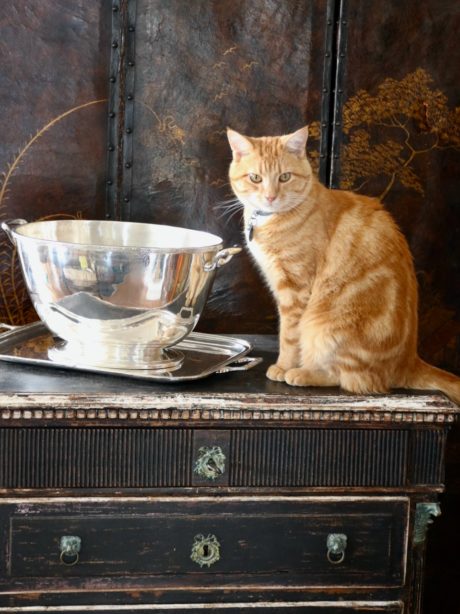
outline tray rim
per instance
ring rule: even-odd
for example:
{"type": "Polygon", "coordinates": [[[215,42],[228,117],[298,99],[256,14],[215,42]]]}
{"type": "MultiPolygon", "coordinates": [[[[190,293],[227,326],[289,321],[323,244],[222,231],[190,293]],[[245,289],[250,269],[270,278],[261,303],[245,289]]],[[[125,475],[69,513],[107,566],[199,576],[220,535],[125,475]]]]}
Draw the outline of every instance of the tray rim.
{"type": "Polygon", "coordinates": [[[0,323],[0,328],[7,328],[6,332],[0,333],[0,360],[6,362],[74,371],[128,378],[144,382],[163,383],[178,383],[203,379],[209,375],[229,372],[233,370],[237,371],[246,370],[258,364],[263,359],[247,356],[253,347],[249,341],[229,335],[196,332],[192,331],[185,339],[174,346],[186,353],[187,349],[186,345],[190,345],[190,341],[198,343],[198,350],[195,346],[195,351],[200,351],[200,342],[204,351],[206,344],[215,346],[221,343],[228,349],[232,344],[241,346],[239,350],[230,355],[221,354],[221,359],[213,365],[196,374],[186,375],[180,375],[181,368],[174,372],[158,373],[149,373],[148,369],[128,370],[99,367],[90,365],[71,365],[67,363],[43,358],[27,358],[3,353],[4,346],[13,342],[15,337],[30,333],[25,338],[21,338],[21,342],[29,341],[40,334],[52,333],[43,321],[39,320],[22,326],[6,326],[0,323]],[[232,368],[232,363],[247,362],[244,367],[240,366],[232,368]]]}

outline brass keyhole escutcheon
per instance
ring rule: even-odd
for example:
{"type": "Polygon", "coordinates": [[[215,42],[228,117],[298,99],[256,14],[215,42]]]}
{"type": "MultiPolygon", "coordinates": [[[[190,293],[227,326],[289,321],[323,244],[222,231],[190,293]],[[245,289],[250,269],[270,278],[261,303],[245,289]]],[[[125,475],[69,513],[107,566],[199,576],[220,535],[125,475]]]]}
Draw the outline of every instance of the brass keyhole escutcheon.
{"type": "Polygon", "coordinates": [[[209,480],[215,480],[225,472],[225,462],[226,458],[222,450],[219,446],[210,447],[204,446],[199,448],[198,453],[198,457],[195,463],[194,472],[198,475],[209,480]]]}
{"type": "Polygon", "coordinates": [[[190,557],[193,561],[197,563],[200,567],[207,566],[208,568],[219,560],[220,560],[220,544],[215,535],[210,534],[206,536],[200,534],[195,536],[190,557]]]}

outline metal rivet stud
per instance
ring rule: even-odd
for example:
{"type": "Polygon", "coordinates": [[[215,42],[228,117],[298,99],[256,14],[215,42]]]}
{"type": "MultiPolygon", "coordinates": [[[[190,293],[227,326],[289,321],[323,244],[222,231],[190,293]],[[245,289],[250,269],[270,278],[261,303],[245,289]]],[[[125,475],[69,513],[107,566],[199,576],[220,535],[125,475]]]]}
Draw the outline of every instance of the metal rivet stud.
{"type": "Polygon", "coordinates": [[[112,44],[112,48],[116,48],[118,47],[118,43],[117,41],[113,41],[112,44]]]}
{"type": "Polygon", "coordinates": [[[115,116],[115,112],[111,111],[110,113],[109,111],[109,116],[110,118],[114,118],[115,116]]]}
{"type": "Polygon", "coordinates": [[[135,26],[131,25],[130,27],[129,25],[128,31],[130,32],[134,32],[135,30],[135,26]]]}
{"type": "Polygon", "coordinates": [[[127,128],[126,131],[127,134],[131,134],[132,133],[132,129],[131,128],[127,128]]]}
{"type": "Polygon", "coordinates": [[[334,156],[334,159],[338,159],[339,157],[338,153],[337,155],[336,153],[334,156]]]}
{"type": "Polygon", "coordinates": [[[332,25],[332,20],[330,19],[327,20],[327,25],[330,25],[328,26],[332,25]]]}
{"type": "Polygon", "coordinates": [[[124,200],[125,203],[128,203],[129,201],[129,197],[127,196],[125,196],[123,200],[124,200]]]}
{"type": "Polygon", "coordinates": [[[345,53],[341,52],[343,53],[340,53],[340,57],[343,58],[345,57],[345,53]]]}
{"type": "Polygon", "coordinates": [[[338,93],[342,94],[343,93],[343,89],[339,89],[338,92],[338,93]]]}
{"type": "Polygon", "coordinates": [[[116,148],[112,145],[109,145],[108,147],[108,151],[113,152],[115,149],[116,148]]]}
{"type": "Polygon", "coordinates": [[[110,213],[106,213],[105,216],[106,219],[110,219],[111,215],[110,217],[110,213]]]}
{"type": "Polygon", "coordinates": [[[107,185],[109,185],[109,186],[113,184],[113,181],[109,179],[109,180],[106,181],[107,185]]]}
{"type": "Polygon", "coordinates": [[[128,62],[128,66],[131,67],[133,67],[135,65],[134,60],[133,62],[132,60],[128,62]]]}
{"type": "Polygon", "coordinates": [[[126,161],[125,166],[127,169],[131,168],[132,165],[131,162],[127,162],[126,161]]]}
{"type": "Polygon", "coordinates": [[[112,7],[112,11],[114,12],[118,12],[119,8],[117,5],[115,5],[112,7]]]}
{"type": "Polygon", "coordinates": [[[337,126],[340,126],[340,122],[335,122],[336,127],[337,126]]]}
{"type": "Polygon", "coordinates": [[[320,158],[324,158],[327,156],[324,154],[320,154],[320,158]]]}
{"type": "Polygon", "coordinates": [[[323,88],[323,93],[327,93],[328,91],[328,89],[327,88],[323,88]]]}
{"type": "Polygon", "coordinates": [[[322,127],[326,127],[327,125],[327,123],[326,122],[322,122],[322,127]]]}
{"type": "Polygon", "coordinates": [[[326,52],[325,55],[325,57],[330,57],[330,53],[328,52],[326,52]]]}
{"type": "Polygon", "coordinates": [[[111,76],[109,80],[111,83],[115,83],[116,81],[116,77],[112,76],[111,76]]]}
{"type": "Polygon", "coordinates": [[[128,94],[127,97],[128,100],[133,100],[133,96],[132,94],[128,94]]]}

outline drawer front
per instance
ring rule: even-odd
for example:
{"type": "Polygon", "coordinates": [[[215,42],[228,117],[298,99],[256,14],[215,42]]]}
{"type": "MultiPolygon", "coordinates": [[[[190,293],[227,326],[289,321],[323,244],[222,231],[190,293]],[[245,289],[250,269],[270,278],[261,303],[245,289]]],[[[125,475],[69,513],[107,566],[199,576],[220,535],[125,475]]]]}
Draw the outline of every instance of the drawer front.
{"type": "Polygon", "coordinates": [[[239,583],[274,583],[289,586],[329,585],[364,586],[402,585],[404,581],[408,503],[405,498],[366,498],[250,497],[242,498],[230,497],[226,499],[198,498],[156,499],[144,504],[127,499],[48,505],[24,504],[13,509],[2,524],[6,529],[7,575],[14,578],[37,577],[84,577],[124,575],[170,576],[196,578],[198,582],[213,583],[220,574],[239,583]]]}
{"type": "MultiPolygon", "coordinates": [[[[348,604],[329,602],[304,602],[300,603],[290,602],[272,602],[274,603],[256,604],[252,603],[192,604],[181,605],[171,604],[167,606],[155,604],[146,605],[144,610],[141,605],[131,609],[127,606],[108,605],[102,608],[98,606],[86,606],[82,609],[72,608],[72,614],[87,614],[91,611],[114,614],[121,612],[125,614],[148,614],[152,612],[156,614],[169,614],[173,612],[179,614],[193,613],[204,609],[211,614],[241,614],[254,612],[258,614],[371,614],[403,614],[402,603],[387,603],[373,604],[369,602],[355,602],[348,604]]],[[[15,608],[8,608],[8,614],[20,613],[25,611],[29,614],[40,614],[43,610],[26,609],[21,607],[15,608]]],[[[49,611],[63,614],[70,611],[68,606],[61,608],[57,607],[49,611]]],[[[0,614],[7,611],[0,607],[0,614]]]]}
{"type": "Polygon", "coordinates": [[[14,427],[0,428],[0,488],[12,489],[19,488],[107,489],[229,486],[234,487],[385,486],[405,486],[409,484],[439,484],[442,480],[442,463],[445,431],[437,429],[282,428],[206,429],[195,428],[105,427],[53,427],[39,428],[34,426],[25,428],[14,427]]]}

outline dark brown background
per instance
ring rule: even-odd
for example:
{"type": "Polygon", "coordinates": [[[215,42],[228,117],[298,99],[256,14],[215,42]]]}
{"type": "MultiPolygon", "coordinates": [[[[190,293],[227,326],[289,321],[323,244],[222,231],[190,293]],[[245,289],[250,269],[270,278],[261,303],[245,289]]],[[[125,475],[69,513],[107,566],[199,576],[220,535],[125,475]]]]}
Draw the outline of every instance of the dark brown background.
{"type": "MultiPolygon", "coordinates": [[[[110,52],[110,5],[106,2],[55,0],[21,0],[15,3],[0,3],[0,56],[1,60],[0,83],[0,175],[8,172],[9,167],[34,136],[53,120],[58,120],[34,142],[20,160],[7,185],[8,191],[0,203],[0,220],[22,217],[30,221],[57,214],[75,217],[103,217],[105,208],[106,129],[107,103],[103,101],[74,112],[59,120],[59,116],[80,105],[108,98],[108,63],[110,52]]],[[[19,324],[37,317],[26,298],[21,276],[16,266],[12,269],[13,250],[2,231],[0,241],[0,320],[19,324]]]]}
{"type": "MultiPolygon", "coordinates": [[[[110,217],[203,228],[222,235],[227,244],[241,242],[241,218],[226,216],[216,205],[231,197],[226,175],[230,157],[224,131],[226,125],[253,135],[278,134],[314,122],[309,150],[327,185],[350,187],[375,196],[385,191],[393,174],[395,178],[383,201],[400,224],[412,247],[421,290],[420,352],[426,358],[460,373],[459,217],[460,159],[455,139],[460,134],[458,105],[460,6],[453,0],[398,1],[330,0],[217,0],[122,0],[112,3],[86,0],[21,0],[0,4],[1,109],[0,172],[6,172],[29,140],[53,119],[57,122],[30,146],[7,183],[9,190],[0,203],[0,219],[24,217],[30,220],[60,214],[95,218],[110,217]],[[403,123],[407,133],[383,112],[376,121],[376,103],[391,89],[395,120],[403,123]],[[410,117],[399,112],[397,91],[414,100],[410,117]],[[411,151],[403,144],[408,133],[410,146],[427,152],[416,155],[405,174],[401,173],[411,151]],[[447,124],[448,129],[441,148],[432,146],[447,124]],[[63,113],[90,102],[89,106],[57,120],[63,113]],[[362,148],[351,147],[364,137],[362,148]]],[[[246,253],[220,271],[200,326],[202,330],[234,332],[275,332],[276,319],[272,301],[246,253]]],[[[447,493],[443,505],[443,517],[430,529],[427,614],[455,614],[458,610],[456,590],[460,575],[457,553],[460,549],[458,460],[460,456],[460,429],[455,428],[448,453],[447,493]]],[[[3,236],[0,240],[0,319],[17,323],[34,318],[9,244],[3,236]]]]}
{"type": "MultiPolygon", "coordinates": [[[[135,97],[133,122],[132,191],[129,205],[124,205],[124,216],[129,219],[206,229],[224,237],[226,244],[241,243],[241,216],[218,206],[233,196],[226,176],[231,157],[225,131],[226,125],[256,135],[269,134],[292,130],[320,116],[326,13],[326,3],[266,1],[262,3],[237,0],[232,2],[182,1],[155,2],[139,0],[137,4],[135,97]]],[[[274,332],[277,327],[272,303],[247,253],[220,271],[200,326],[204,330],[274,332]]]]}

